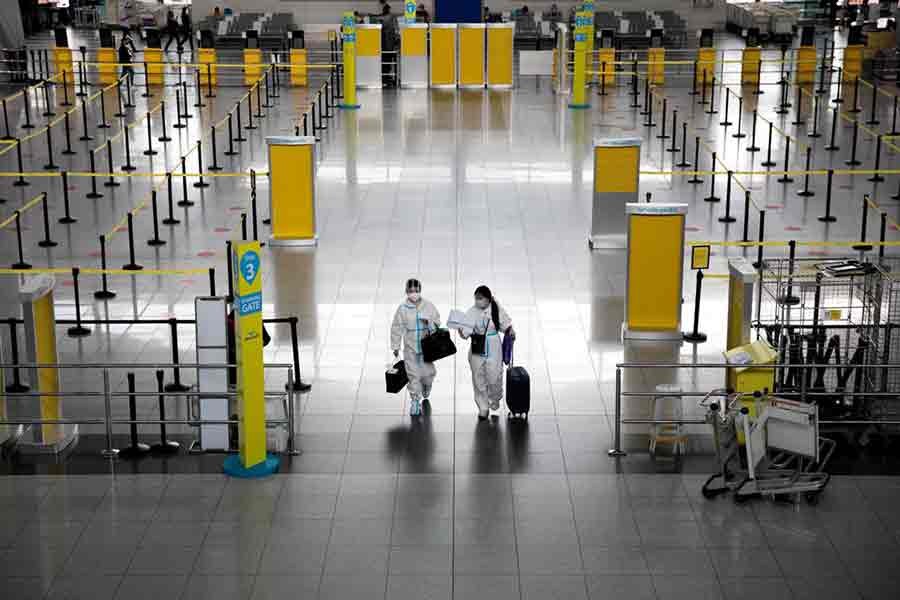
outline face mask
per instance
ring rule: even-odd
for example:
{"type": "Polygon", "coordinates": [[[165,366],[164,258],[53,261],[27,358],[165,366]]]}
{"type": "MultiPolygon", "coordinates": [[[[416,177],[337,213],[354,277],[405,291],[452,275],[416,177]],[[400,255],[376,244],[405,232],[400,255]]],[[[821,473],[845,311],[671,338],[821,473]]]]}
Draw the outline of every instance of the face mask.
{"type": "Polygon", "coordinates": [[[475,306],[482,310],[487,309],[490,305],[490,301],[486,299],[480,298],[479,298],[475,300],[475,306]]]}
{"type": "Polygon", "coordinates": [[[418,303],[421,297],[419,292],[409,292],[407,295],[408,300],[413,303],[418,303]]]}

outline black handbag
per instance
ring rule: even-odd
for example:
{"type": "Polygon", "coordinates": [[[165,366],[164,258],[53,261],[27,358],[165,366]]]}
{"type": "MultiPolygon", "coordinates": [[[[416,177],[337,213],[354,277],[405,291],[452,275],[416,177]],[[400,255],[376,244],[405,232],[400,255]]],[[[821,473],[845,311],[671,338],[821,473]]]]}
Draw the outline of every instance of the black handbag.
{"type": "Polygon", "coordinates": [[[439,329],[421,339],[421,347],[424,361],[431,363],[441,359],[455,354],[457,350],[451,338],[448,330],[444,329],[439,329]]]}
{"type": "Polygon", "coordinates": [[[477,334],[473,333],[470,335],[471,345],[471,353],[474,355],[481,355],[485,353],[486,345],[486,334],[477,334]]]}
{"type": "Polygon", "coordinates": [[[405,367],[405,363],[402,359],[385,371],[386,391],[389,393],[399,393],[408,384],[408,376],[405,367]]]}

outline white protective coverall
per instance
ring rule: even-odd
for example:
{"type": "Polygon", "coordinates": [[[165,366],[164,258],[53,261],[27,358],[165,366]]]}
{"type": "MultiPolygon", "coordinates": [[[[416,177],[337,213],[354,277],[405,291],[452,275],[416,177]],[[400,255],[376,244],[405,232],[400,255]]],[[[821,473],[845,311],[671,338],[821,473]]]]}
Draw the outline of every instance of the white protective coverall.
{"type": "Polygon", "coordinates": [[[401,339],[403,340],[403,357],[409,382],[408,389],[411,399],[415,401],[429,397],[436,370],[434,364],[425,362],[422,355],[421,339],[440,326],[440,314],[434,305],[422,297],[416,305],[408,300],[400,304],[394,316],[391,329],[391,348],[395,351],[399,350],[401,339]]]}
{"type": "MultiPolygon", "coordinates": [[[[484,354],[473,354],[470,345],[469,357],[475,400],[480,412],[486,415],[490,410],[497,410],[503,395],[503,378],[502,345],[501,338],[492,321],[490,307],[483,309],[473,306],[466,312],[467,320],[475,322],[474,334],[487,334],[484,354]]],[[[498,304],[499,322],[502,331],[507,331],[512,325],[512,321],[502,306],[498,304]]]]}

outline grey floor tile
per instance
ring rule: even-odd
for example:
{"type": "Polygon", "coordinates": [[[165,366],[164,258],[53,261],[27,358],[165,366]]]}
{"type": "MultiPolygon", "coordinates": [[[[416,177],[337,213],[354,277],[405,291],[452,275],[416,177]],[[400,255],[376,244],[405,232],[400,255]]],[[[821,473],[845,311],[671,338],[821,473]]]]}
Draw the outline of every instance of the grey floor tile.
{"type": "Polygon", "coordinates": [[[782,571],[772,551],[766,548],[720,548],[710,549],[708,552],[717,573],[720,579],[747,577],[782,577],[782,571]]]}
{"type": "Polygon", "coordinates": [[[648,576],[602,575],[587,575],[588,595],[591,600],[605,600],[611,598],[623,600],[656,600],[657,596],[654,587],[652,578],[648,576]]]}
{"type": "Polygon", "coordinates": [[[36,577],[48,583],[61,573],[71,553],[71,549],[67,547],[34,545],[14,547],[12,549],[0,551],[0,577],[36,577]]]}
{"type": "Polygon", "coordinates": [[[697,522],[704,544],[709,548],[739,547],[748,548],[768,547],[767,541],[759,524],[754,518],[748,519],[726,518],[719,519],[700,518],[697,522]]]}
{"type": "Polygon", "coordinates": [[[644,551],[649,570],[654,576],[663,575],[684,575],[703,576],[713,573],[713,566],[706,551],[702,549],[645,548],[644,551]]]}
{"type": "Polygon", "coordinates": [[[196,546],[154,545],[150,546],[141,546],[134,555],[128,571],[128,575],[162,575],[191,574],[194,564],[199,552],[200,548],[196,546]]]}
{"type": "Polygon", "coordinates": [[[516,574],[518,567],[515,545],[464,545],[456,544],[454,548],[454,573],[458,575],[501,575],[516,574]]]}
{"type": "Polygon", "coordinates": [[[387,600],[451,600],[452,592],[450,575],[392,575],[388,577],[387,600]]]}
{"type": "Polygon", "coordinates": [[[26,600],[39,600],[44,598],[50,585],[50,582],[41,578],[33,577],[6,577],[0,576],[0,589],[2,589],[5,597],[26,600]]]}
{"type": "Polygon", "coordinates": [[[326,549],[326,544],[317,542],[308,542],[298,541],[297,543],[288,545],[278,545],[270,544],[265,549],[259,567],[259,573],[269,575],[317,575],[321,574],[325,559],[326,549]]]}
{"type": "Polygon", "coordinates": [[[704,545],[700,529],[697,523],[693,521],[670,521],[663,517],[650,520],[638,518],[637,523],[642,542],[645,546],[658,547],[685,548],[698,548],[704,545]]]}
{"type": "Polygon", "coordinates": [[[474,598],[490,598],[496,600],[516,600],[520,598],[518,580],[515,576],[492,575],[455,575],[454,580],[454,600],[466,600],[474,598]]]}
{"type": "Polygon", "coordinates": [[[516,528],[512,520],[481,520],[461,518],[457,517],[454,521],[454,543],[458,545],[474,545],[479,544],[502,545],[513,545],[516,540],[516,528]]]}
{"type": "Polygon", "coordinates": [[[395,519],[392,524],[391,535],[391,542],[392,546],[425,545],[450,545],[452,533],[450,519],[439,519],[426,521],[409,519],[395,519]]]}
{"type": "Polygon", "coordinates": [[[212,522],[204,540],[204,545],[231,545],[262,548],[268,541],[270,534],[267,524],[263,525],[252,521],[212,522]]]}
{"type": "Polygon", "coordinates": [[[654,576],[653,580],[656,593],[659,600],[721,600],[724,596],[718,580],[714,575],[710,574],[705,576],[654,576]]]}
{"type": "MultiPolygon", "coordinates": [[[[328,519],[280,519],[276,518],[272,524],[268,539],[269,545],[297,545],[305,543],[316,544],[326,544],[331,536],[332,532],[332,521],[328,519]]],[[[212,538],[212,529],[210,536],[212,538]]]]}
{"type": "Polygon", "coordinates": [[[298,519],[308,518],[317,519],[327,519],[333,517],[337,501],[337,494],[317,494],[282,496],[275,506],[275,518],[298,519]]]}
{"type": "Polygon", "coordinates": [[[372,600],[384,599],[387,581],[387,574],[381,575],[350,575],[332,576],[326,575],[322,580],[319,592],[319,600],[372,600]]]}
{"type": "Polygon", "coordinates": [[[79,543],[69,557],[63,571],[66,576],[111,575],[122,575],[126,573],[136,552],[137,546],[133,544],[124,545],[112,544],[100,545],[79,543]]]}
{"type": "Polygon", "coordinates": [[[534,576],[522,575],[520,584],[523,600],[587,600],[587,588],[584,576],[534,576]]]}
{"type": "Polygon", "coordinates": [[[115,600],[157,600],[161,598],[180,598],[188,580],[187,575],[125,575],[116,593],[115,600]]]}
{"type": "Polygon", "coordinates": [[[326,555],[325,572],[326,576],[341,575],[381,575],[386,574],[390,547],[386,546],[336,545],[330,544],[326,555]]]}
{"type": "Polygon", "coordinates": [[[250,600],[254,585],[254,577],[246,575],[227,574],[203,575],[194,573],[189,579],[182,595],[183,600],[250,600]]]}
{"type": "Polygon", "coordinates": [[[390,543],[392,520],[388,518],[379,518],[375,519],[336,519],[333,524],[330,543],[334,545],[373,545],[384,546],[390,543]]]}
{"type": "Polygon", "coordinates": [[[149,522],[139,521],[99,521],[95,520],[87,524],[79,539],[79,544],[85,545],[118,544],[125,545],[132,544],[137,545],[144,537],[149,526],[149,522]]]}
{"type": "Polygon", "coordinates": [[[774,554],[780,566],[784,576],[789,578],[810,579],[823,576],[838,578],[844,578],[848,577],[847,569],[835,550],[827,548],[820,550],[811,551],[805,550],[774,550],[774,554]]]}
{"type": "Polygon", "coordinates": [[[785,579],[781,578],[749,578],[723,579],[720,582],[726,600],[749,600],[763,597],[775,600],[793,600],[793,592],[785,579]]]}
{"type": "Polygon", "coordinates": [[[263,550],[263,545],[256,543],[213,544],[207,543],[200,548],[194,565],[193,572],[200,575],[254,575],[258,571],[263,550]]]}
{"type": "Polygon", "coordinates": [[[405,546],[392,548],[390,555],[389,570],[391,575],[451,575],[452,554],[450,545],[438,546],[431,546],[405,546]]]}
{"type": "Polygon", "coordinates": [[[580,549],[576,544],[523,544],[518,544],[519,571],[524,575],[582,575],[584,571],[580,549]]]}
{"type": "Polygon", "coordinates": [[[47,600],[112,600],[114,597],[123,577],[119,575],[78,575],[76,576],[61,576],[55,579],[47,595],[47,600]]]}
{"type": "Polygon", "coordinates": [[[774,549],[814,551],[827,549],[831,547],[831,542],[824,528],[816,525],[812,526],[783,524],[771,522],[764,522],[761,526],[769,546],[774,549]]]}
{"type": "Polygon", "coordinates": [[[598,575],[648,575],[649,571],[641,547],[595,546],[582,546],[582,554],[586,573],[598,575]]]}
{"type": "Polygon", "coordinates": [[[288,598],[299,600],[315,600],[318,596],[320,580],[320,576],[316,575],[311,576],[295,575],[278,575],[260,574],[255,579],[253,587],[252,600],[281,600],[288,598]]]}
{"type": "Polygon", "coordinates": [[[821,573],[810,577],[798,577],[788,576],[787,581],[795,600],[861,600],[862,596],[854,581],[847,577],[834,577],[823,574],[831,572],[824,569],[821,573]]]}
{"type": "Polygon", "coordinates": [[[539,544],[567,545],[577,545],[579,540],[574,521],[570,518],[548,518],[536,520],[517,521],[515,531],[517,543],[526,545],[539,544]]]}
{"type": "Polygon", "coordinates": [[[637,546],[641,544],[641,539],[637,526],[630,517],[620,519],[616,517],[590,520],[578,518],[576,525],[579,539],[582,545],[611,546],[637,546]]]}
{"type": "Polygon", "coordinates": [[[141,541],[141,545],[161,545],[170,544],[174,546],[199,546],[203,544],[210,529],[210,524],[207,520],[191,523],[175,523],[159,521],[153,521],[148,526],[141,541]]]}
{"type": "Polygon", "coordinates": [[[892,576],[884,576],[876,579],[870,579],[856,580],[858,590],[864,600],[888,600],[896,596],[896,591],[900,586],[900,577],[892,576]]]}

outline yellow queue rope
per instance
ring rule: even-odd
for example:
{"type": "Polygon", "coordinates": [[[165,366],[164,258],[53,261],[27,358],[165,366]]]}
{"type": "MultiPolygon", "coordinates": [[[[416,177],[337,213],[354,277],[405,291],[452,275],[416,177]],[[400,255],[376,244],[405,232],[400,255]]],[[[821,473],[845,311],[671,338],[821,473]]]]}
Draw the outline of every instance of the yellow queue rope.
{"type": "Polygon", "coordinates": [[[56,83],[57,78],[61,77],[62,73],[58,73],[38,83],[30,85],[23,89],[10,95],[0,99],[0,102],[11,102],[19,97],[24,95],[26,89],[29,90],[33,90],[44,85],[47,83],[56,83]]]}
{"type": "Polygon", "coordinates": [[[45,194],[42,192],[34,197],[14,211],[13,215],[0,222],[0,229],[4,229],[14,222],[16,219],[16,213],[22,214],[37,205],[44,198],[45,194]]]}

